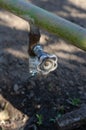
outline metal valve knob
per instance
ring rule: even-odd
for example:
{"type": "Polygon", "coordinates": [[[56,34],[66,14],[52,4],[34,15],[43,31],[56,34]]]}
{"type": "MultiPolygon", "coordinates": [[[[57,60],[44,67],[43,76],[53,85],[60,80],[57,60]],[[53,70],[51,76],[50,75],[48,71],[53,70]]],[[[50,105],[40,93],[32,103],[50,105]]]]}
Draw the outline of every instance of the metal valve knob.
{"type": "Polygon", "coordinates": [[[52,71],[54,71],[57,67],[57,59],[56,55],[46,53],[45,51],[44,53],[42,46],[38,45],[36,45],[33,49],[33,51],[38,59],[37,71],[42,74],[45,75],[46,75],[52,71]]]}

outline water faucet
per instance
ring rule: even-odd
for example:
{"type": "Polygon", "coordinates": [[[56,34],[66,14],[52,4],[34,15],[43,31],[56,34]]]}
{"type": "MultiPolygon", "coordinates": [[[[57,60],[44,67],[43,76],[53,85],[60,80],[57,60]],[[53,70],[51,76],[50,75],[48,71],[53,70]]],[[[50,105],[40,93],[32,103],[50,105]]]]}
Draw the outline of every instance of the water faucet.
{"type": "Polygon", "coordinates": [[[50,72],[55,70],[57,67],[57,56],[53,54],[50,54],[44,51],[42,46],[39,44],[40,36],[41,36],[40,33],[39,28],[32,24],[30,24],[30,27],[29,40],[28,52],[29,56],[29,73],[33,76],[37,75],[38,74],[46,75],[50,73],[50,72]]]}

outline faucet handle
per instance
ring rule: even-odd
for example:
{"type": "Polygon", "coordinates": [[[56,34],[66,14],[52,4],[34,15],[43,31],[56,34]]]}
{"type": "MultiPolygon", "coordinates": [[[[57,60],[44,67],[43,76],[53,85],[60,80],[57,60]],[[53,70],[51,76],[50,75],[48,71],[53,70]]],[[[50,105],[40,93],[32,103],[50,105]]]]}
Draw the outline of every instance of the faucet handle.
{"type": "Polygon", "coordinates": [[[37,67],[38,71],[44,75],[46,75],[53,71],[57,68],[58,64],[57,66],[57,56],[52,54],[45,53],[42,55],[41,56],[39,60],[39,63],[37,67]]]}
{"type": "Polygon", "coordinates": [[[58,66],[57,61],[58,59],[56,55],[50,54],[47,53],[43,51],[43,49],[41,45],[37,44],[38,45],[34,46],[33,51],[35,55],[35,56],[32,57],[31,55],[29,58],[29,65],[30,73],[32,73],[32,75],[37,75],[35,74],[39,73],[43,75],[46,75],[50,73],[50,72],[55,70],[57,67],[58,66]]]}

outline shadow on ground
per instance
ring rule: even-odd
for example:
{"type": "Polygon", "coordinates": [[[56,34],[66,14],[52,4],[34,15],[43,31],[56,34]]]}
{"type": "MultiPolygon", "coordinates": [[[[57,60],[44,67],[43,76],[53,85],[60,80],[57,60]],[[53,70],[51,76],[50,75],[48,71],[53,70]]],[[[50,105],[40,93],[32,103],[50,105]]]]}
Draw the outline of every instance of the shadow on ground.
{"type": "MultiPolygon", "coordinates": [[[[67,101],[70,98],[80,98],[81,102],[82,103],[86,103],[86,72],[85,74],[86,66],[86,53],[70,45],[65,44],[65,42],[60,39],[57,39],[57,37],[49,34],[43,31],[40,33],[44,36],[47,35],[48,39],[47,41],[45,38],[45,44],[42,43],[44,47],[49,53],[53,52],[59,57],[58,64],[58,68],[53,72],[47,76],[46,77],[41,76],[31,79],[27,79],[29,78],[28,67],[28,56],[27,52],[28,42],[29,41],[27,27],[26,22],[24,28],[25,26],[26,30],[23,30],[19,23],[17,25],[17,18],[13,17],[9,15],[8,13],[9,17],[14,18],[13,21],[8,22],[2,18],[0,18],[0,92],[3,97],[7,100],[16,108],[25,114],[30,118],[32,118],[31,122],[30,123],[28,119],[28,123],[32,124],[37,122],[35,115],[38,113],[43,115],[43,125],[41,129],[45,129],[50,130],[54,128],[55,126],[50,124],[50,119],[54,118],[58,112],[59,105],[60,106],[64,106],[64,109],[65,113],[74,109],[75,109],[68,104],[67,101]],[[9,26],[9,23],[12,23],[12,26],[9,26]],[[16,90],[15,91],[15,86],[17,86],[16,90]],[[16,22],[13,22],[15,18],[16,22]]],[[[72,4],[68,1],[67,0],[63,1],[61,0],[57,2],[56,0],[52,1],[42,1],[39,3],[40,2],[36,0],[34,1],[32,0],[32,2],[38,5],[43,8],[48,9],[48,10],[56,13],[61,11],[66,13],[68,15],[64,17],[81,25],[85,27],[84,24],[86,21],[86,19],[78,17],[78,19],[74,17],[74,18],[70,15],[71,11],[68,11],[65,7],[69,7],[76,10],[81,14],[85,14],[86,12],[85,10],[78,7],[72,4]]]]}

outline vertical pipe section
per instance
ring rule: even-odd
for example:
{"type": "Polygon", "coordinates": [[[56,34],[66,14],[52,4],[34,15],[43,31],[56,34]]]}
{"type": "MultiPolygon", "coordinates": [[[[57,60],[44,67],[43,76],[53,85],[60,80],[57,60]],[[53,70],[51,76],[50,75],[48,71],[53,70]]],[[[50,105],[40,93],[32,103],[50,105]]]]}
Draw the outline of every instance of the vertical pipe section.
{"type": "Polygon", "coordinates": [[[49,12],[34,5],[28,2],[28,0],[0,0],[0,7],[1,7],[8,10],[13,13],[23,18],[28,21],[30,20],[30,19],[34,21],[36,25],[50,32],[51,33],[52,33],[66,40],[70,43],[86,51],[86,29],[64,19],[54,14],[49,12]]]}

